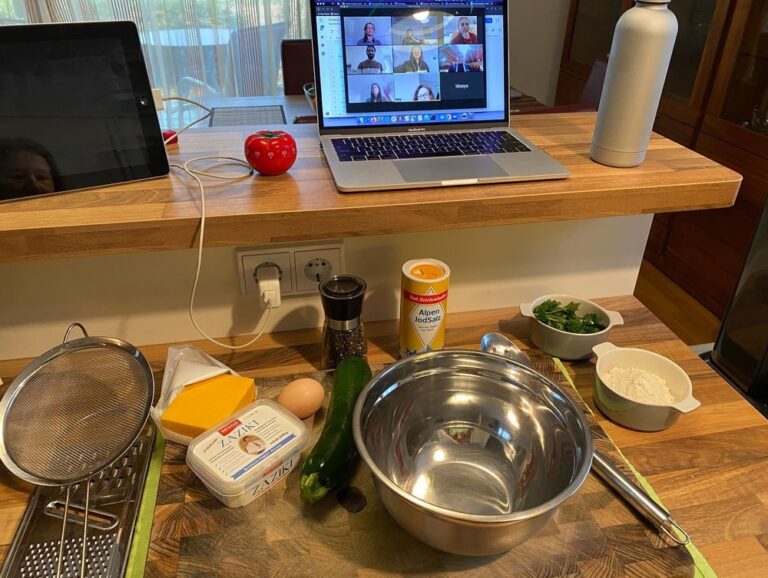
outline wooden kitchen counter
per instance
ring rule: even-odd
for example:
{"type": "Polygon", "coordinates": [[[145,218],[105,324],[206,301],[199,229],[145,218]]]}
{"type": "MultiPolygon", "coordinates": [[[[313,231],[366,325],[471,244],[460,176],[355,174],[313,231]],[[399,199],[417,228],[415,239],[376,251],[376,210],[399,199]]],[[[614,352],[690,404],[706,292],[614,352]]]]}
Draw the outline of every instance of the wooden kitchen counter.
{"type": "MultiPolygon", "coordinates": [[[[604,306],[621,312],[626,324],[613,330],[611,341],[620,346],[636,346],[654,351],[677,361],[692,378],[694,395],[702,402],[702,407],[684,416],[667,431],[652,433],[635,432],[610,423],[593,406],[594,361],[569,364],[579,390],[606,431],[642,475],[646,477],[677,521],[690,533],[695,544],[721,577],[765,576],[768,559],[768,422],[632,296],[597,300],[604,306]]],[[[196,344],[247,375],[264,377],[316,371],[320,359],[319,330],[264,335],[249,351],[220,355],[220,348],[204,343],[196,344]]],[[[520,317],[516,308],[448,315],[447,345],[477,349],[482,335],[489,331],[499,331],[514,338],[522,347],[529,347],[527,322],[520,317]]],[[[182,525],[195,522],[179,518],[170,525],[155,523],[146,576],[174,574],[181,544],[171,535],[182,525]]],[[[13,480],[3,467],[0,490],[0,558],[6,552],[25,504],[27,487],[13,480]]],[[[367,323],[370,363],[378,365],[392,361],[398,352],[397,322],[367,323]]],[[[161,370],[167,352],[164,345],[142,348],[156,369],[161,370]]],[[[6,382],[24,365],[24,360],[0,362],[0,374],[6,382]]],[[[180,465],[166,464],[164,475],[179,471],[180,465]]]]}
{"type": "MultiPolygon", "coordinates": [[[[234,182],[206,181],[207,201],[206,246],[233,246],[371,235],[666,212],[731,206],[742,179],[737,173],[658,135],[653,135],[646,161],[639,168],[623,169],[604,167],[587,158],[596,113],[570,113],[512,116],[511,125],[570,169],[573,175],[565,180],[340,195],[336,190],[319,147],[315,125],[293,125],[287,128],[298,140],[299,158],[289,174],[277,177],[253,177],[234,182]]],[[[199,192],[194,182],[174,168],[171,177],[0,205],[0,261],[189,248],[195,244],[199,221],[199,192]]],[[[242,157],[243,140],[255,127],[195,129],[181,136],[179,146],[170,147],[170,162],[178,162],[201,156],[224,155],[242,157]]]]}

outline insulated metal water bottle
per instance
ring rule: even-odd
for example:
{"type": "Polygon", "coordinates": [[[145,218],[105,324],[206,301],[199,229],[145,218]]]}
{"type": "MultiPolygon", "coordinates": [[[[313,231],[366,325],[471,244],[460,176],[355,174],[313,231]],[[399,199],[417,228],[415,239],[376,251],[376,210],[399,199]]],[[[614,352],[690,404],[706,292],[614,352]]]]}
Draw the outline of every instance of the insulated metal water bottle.
{"type": "Polygon", "coordinates": [[[615,29],[590,152],[591,159],[601,164],[617,167],[630,167],[640,165],[644,160],[668,68],[678,28],[676,16],[668,9],[669,0],[640,0],[620,17],[615,29]]]}

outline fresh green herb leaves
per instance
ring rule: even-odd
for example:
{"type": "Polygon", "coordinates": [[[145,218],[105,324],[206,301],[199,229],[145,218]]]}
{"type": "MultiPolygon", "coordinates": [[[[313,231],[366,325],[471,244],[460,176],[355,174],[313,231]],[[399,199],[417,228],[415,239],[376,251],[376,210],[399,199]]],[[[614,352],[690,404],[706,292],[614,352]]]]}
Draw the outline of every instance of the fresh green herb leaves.
{"type": "Polygon", "coordinates": [[[573,333],[586,334],[595,333],[606,329],[607,325],[600,319],[596,313],[588,313],[581,317],[576,314],[580,304],[575,302],[571,302],[564,306],[558,301],[554,300],[547,300],[538,305],[534,310],[534,314],[537,320],[545,324],[557,329],[573,333]]]}

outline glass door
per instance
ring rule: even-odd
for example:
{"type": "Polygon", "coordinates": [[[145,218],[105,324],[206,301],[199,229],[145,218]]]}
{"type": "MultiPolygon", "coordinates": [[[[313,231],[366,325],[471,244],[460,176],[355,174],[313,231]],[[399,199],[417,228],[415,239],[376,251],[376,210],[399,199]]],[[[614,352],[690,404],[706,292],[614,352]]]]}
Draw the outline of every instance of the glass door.
{"type": "Polygon", "coordinates": [[[633,5],[631,0],[571,0],[562,53],[555,104],[561,105],[579,103],[592,68],[596,60],[605,60],[610,50],[615,26],[622,12],[633,5]]]}
{"type": "Polygon", "coordinates": [[[717,74],[703,129],[707,133],[768,159],[768,0],[737,0],[732,25],[717,74]]]}
{"type": "Polygon", "coordinates": [[[570,63],[583,70],[588,74],[595,60],[606,58],[610,50],[614,29],[617,21],[626,7],[624,0],[577,0],[575,7],[575,13],[572,26],[572,33],[568,58],[570,63]]]}
{"type": "Polygon", "coordinates": [[[721,43],[728,12],[733,0],[675,0],[668,6],[678,19],[678,33],[667,76],[660,107],[660,112],[690,126],[695,126],[701,119],[708,86],[713,72],[716,55],[721,43]]]}

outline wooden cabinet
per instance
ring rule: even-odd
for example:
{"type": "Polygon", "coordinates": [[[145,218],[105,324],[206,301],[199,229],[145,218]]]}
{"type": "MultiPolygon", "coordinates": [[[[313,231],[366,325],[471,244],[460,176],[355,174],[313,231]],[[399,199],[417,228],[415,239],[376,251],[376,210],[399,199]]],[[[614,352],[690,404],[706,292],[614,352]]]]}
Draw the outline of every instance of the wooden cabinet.
{"type": "MultiPolygon", "coordinates": [[[[670,123],[672,130],[683,131],[683,127],[674,127],[674,122],[681,123],[691,128],[690,138],[694,138],[694,130],[700,122],[705,108],[717,55],[719,51],[732,0],[675,0],[668,6],[678,19],[678,32],[658,112],[657,131],[660,124],[670,123]]],[[[689,146],[686,142],[677,141],[689,146]]]]}
{"type": "Polygon", "coordinates": [[[750,151],[764,158],[768,158],[768,0],[737,0],[729,33],[724,49],[701,131],[750,151]]]}
{"type": "Polygon", "coordinates": [[[629,0],[571,0],[558,82],[555,104],[558,105],[578,103],[593,64],[598,59],[605,58],[609,52],[616,23],[622,12],[634,4],[629,0]]]}
{"type": "MultiPolygon", "coordinates": [[[[689,212],[655,217],[646,251],[646,257],[717,315],[723,316],[733,292],[768,194],[768,0],[736,0],[732,5],[710,90],[704,92],[703,113],[694,126],[693,149],[741,173],[744,179],[735,205],[729,209],[689,212]]],[[[674,133],[660,129],[658,122],[655,129],[676,141],[674,133]]]]}
{"type": "MultiPolygon", "coordinates": [[[[679,29],[659,110],[660,118],[678,142],[685,144],[693,138],[693,128],[702,115],[713,67],[732,0],[675,0],[668,6],[677,17],[679,29]]],[[[632,0],[571,0],[556,96],[556,105],[578,103],[594,61],[608,56],[616,23],[623,12],[634,5],[632,0]]]]}
{"type": "MultiPolygon", "coordinates": [[[[654,128],[659,133],[707,156],[745,175],[735,207],[727,209],[655,215],[648,241],[645,257],[716,314],[722,317],[735,286],[768,191],[768,0],[674,0],[669,6],[677,17],[679,29],[654,128]]],[[[609,50],[616,19],[633,3],[616,0],[601,3],[603,9],[599,18],[594,15],[594,1],[571,0],[557,95],[557,104],[577,103],[589,70],[589,61],[609,50]],[[581,32],[591,25],[592,35],[581,32]]]]}
{"type": "Polygon", "coordinates": [[[697,140],[696,151],[741,173],[743,180],[736,202],[732,208],[657,215],[654,220],[646,249],[646,258],[717,315],[722,317],[735,287],[768,191],[768,161],[734,145],[701,133],[697,140]]]}

